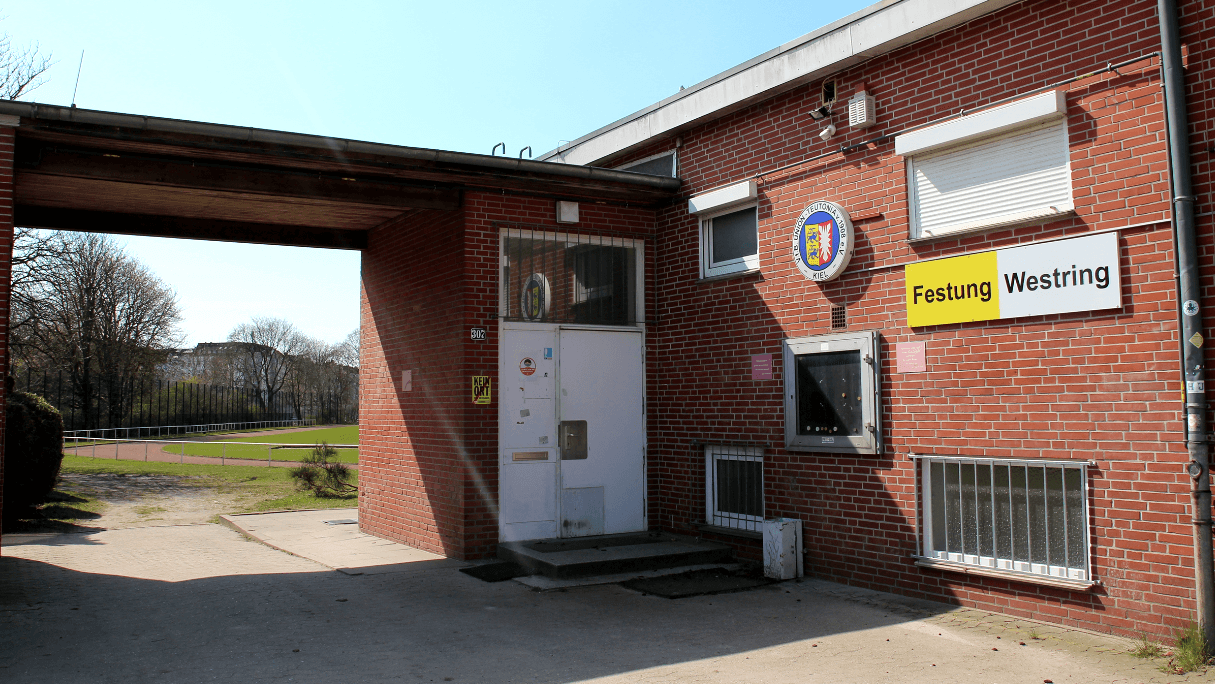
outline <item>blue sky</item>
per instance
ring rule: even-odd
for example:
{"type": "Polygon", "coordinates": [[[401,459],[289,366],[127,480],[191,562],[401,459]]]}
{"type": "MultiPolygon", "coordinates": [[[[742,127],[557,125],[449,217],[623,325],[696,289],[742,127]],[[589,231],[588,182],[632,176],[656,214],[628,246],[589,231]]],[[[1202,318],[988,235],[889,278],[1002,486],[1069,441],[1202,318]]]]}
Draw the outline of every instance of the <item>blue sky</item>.
{"type": "MultiPolygon", "coordinates": [[[[71,102],[81,50],[85,52],[76,102],[78,107],[317,134],[485,154],[502,141],[512,156],[529,144],[536,155],[608,123],[870,4],[862,1],[534,2],[341,2],[61,2],[40,0],[4,4],[0,26],[18,45],[36,41],[56,59],[47,84],[24,99],[67,106],[71,102]]],[[[309,334],[335,343],[358,325],[358,253],[147,238],[121,238],[131,252],[177,290],[185,316],[183,328],[190,343],[222,339],[233,326],[258,314],[286,317],[309,334]]]]}

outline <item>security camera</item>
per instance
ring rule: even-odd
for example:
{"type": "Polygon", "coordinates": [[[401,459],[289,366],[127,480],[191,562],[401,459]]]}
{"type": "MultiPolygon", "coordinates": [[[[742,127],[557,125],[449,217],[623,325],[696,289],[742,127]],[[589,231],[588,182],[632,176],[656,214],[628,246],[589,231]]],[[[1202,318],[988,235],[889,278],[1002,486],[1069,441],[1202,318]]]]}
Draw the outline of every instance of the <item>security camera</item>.
{"type": "Polygon", "coordinates": [[[819,137],[824,141],[828,141],[833,137],[837,130],[834,124],[830,124],[819,133],[819,137]]]}
{"type": "Polygon", "coordinates": [[[810,112],[811,117],[815,120],[821,120],[831,115],[830,109],[825,105],[821,107],[810,112]]]}

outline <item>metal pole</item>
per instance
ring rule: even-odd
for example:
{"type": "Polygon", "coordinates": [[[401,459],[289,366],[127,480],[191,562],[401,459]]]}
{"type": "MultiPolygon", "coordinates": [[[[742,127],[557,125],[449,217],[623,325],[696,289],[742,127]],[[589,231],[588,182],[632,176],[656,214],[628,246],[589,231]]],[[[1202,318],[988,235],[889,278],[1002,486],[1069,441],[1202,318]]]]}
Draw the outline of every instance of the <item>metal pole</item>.
{"type": "Polygon", "coordinates": [[[267,463],[268,467],[271,467],[271,448],[272,448],[268,443],[267,448],[267,463]]]}
{"type": "Polygon", "coordinates": [[[1197,620],[1208,645],[1215,644],[1215,574],[1213,568],[1211,495],[1204,378],[1204,358],[1200,307],[1201,291],[1191,170],[1189,130],[1178,15],[1175,0],[1158,0],[1165,102],[1173,209],[1174,236],[1178,269],[1178,292],[1182,346],[1182,378],[1184,385],[1187,443],[1190,459],[1187,470],[1192,482],[1191,488],[1197,620]]]}
{"type": "Polygon", "coordinates": [[[179,462],[180,463],[184,464],[185,441],[181,441],[181,453],[180,457],[179,462]]]}

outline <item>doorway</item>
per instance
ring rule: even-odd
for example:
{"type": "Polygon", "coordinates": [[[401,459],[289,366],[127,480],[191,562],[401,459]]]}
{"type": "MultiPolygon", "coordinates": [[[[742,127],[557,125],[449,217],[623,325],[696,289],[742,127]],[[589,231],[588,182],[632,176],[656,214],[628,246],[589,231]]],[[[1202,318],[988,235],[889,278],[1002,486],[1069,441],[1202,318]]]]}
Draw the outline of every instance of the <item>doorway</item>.
{"type": "Polygon", "coordinates": [[[505,323],[502,331],[500,424],[500,540],[505,541],[577,537],[640,531],[647,529],[645,506],[645,428],[643,334],[639,329],[575,327],[535,324],[505,323]]]}

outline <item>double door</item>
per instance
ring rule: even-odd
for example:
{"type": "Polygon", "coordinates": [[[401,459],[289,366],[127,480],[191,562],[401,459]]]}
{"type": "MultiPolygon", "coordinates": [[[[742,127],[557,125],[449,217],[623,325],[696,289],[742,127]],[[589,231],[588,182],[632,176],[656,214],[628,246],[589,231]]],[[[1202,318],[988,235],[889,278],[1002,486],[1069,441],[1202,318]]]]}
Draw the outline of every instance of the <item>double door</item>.
{"type": "Polygon", "coordinates": [[[499,467],[500,539],[506,541],[576,537],[646,530],[645,497],[645,429],[643,335],[638,329],[574,328],[543,324],[506,323],[503,328],[500,358],[499,467]]]}

